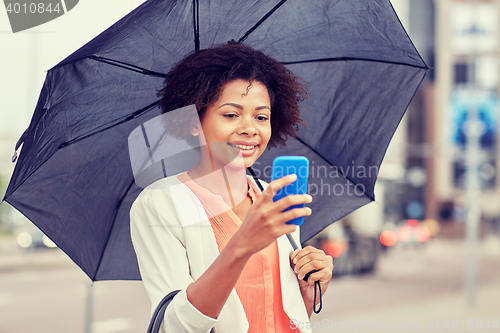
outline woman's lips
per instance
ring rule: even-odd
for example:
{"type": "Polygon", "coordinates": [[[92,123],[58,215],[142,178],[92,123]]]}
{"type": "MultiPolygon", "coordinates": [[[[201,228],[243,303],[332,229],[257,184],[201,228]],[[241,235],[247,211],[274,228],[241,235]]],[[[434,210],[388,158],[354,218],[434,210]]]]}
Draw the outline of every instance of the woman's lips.
{"type": "Polygon", "coordinates": [[[242,144],[228,143],[229,146],[240,151],[243,157],[247,157],[253,155],[255,152],[258,145],[252,144],[251,145],[247,144],[242,144]],[[249,147],[253,147],[249,149],[248,150],[249,147]]]}

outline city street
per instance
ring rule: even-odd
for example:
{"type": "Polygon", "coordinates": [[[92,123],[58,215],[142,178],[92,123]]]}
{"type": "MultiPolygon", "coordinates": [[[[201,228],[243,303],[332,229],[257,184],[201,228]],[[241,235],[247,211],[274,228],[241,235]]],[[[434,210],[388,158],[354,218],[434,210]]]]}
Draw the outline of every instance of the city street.
{"type": "MultiPolygon", "coordinates": [[[[482,244],[480,255],[480,283],[476,308],[467,307],[464,290],[465,258],[464,242],[438,239],[422,247],[397,247],[382,255],[376,274],[353,277],[343,277],[332,280],[325,298],[322,313],[312,316],[311,323],[297,323],[313,327],[315,332],[327,332],[339,330],[369,331],[389,328],[404,330],[428,331],[429,324],[436,332],[462,331],[462,324],[468,330],[467,325],[475,329],[478,324],[477,320],[482,320],[482,329],[489,319],[490,330],[496,331],[494,320],[498,326],[500,300],[500,257],[496,245],[482,244]],[[454,330],[451,324],[461,326],[454,330]],[[449,328],[444,327],[449,318],[449,328]]],[[[90,280],[59,250],[46,250],[22,255],[18,252],[0,255],[0,333],[50,333],[85,332],[86,302],[90,280]]],[[[140,282],[122,281],[101,281],[93,284],[93,306],[92,333],[121,332],[145,332],[149,318],[149,301],[140,282]]]]}
{"type": "MultiPolygon", "coordinates": [[[[323,311],[318,316],[310,318],[313,325],[316,321],[316,332],[325,332],[343,330],[370,331],[384,329],[429,331],[436,332],[463,331],[479,328],[478,320],[482,320],[483,326],[488,319],[490,326],[495,322],[500,325],[500,256],[497,245],[485,241],[480,248],[479,275],[479,283],[476,306],[468,307],[465,286],[466,250],[464,241],[435,239],[422,248],[396,248],[381,257],[376,274],[358,277],[348,277],[332,280],[323,311]],[[454,319],[459,323],[459,327],[451,327],[454,319]],[[440,324],[429,327],[429,321],[440,324]],[[470,322],[470,329],[467,322],[472,319],[474,323],[470,322]],[[444,327],[449,319],[449,327],[444,327]],[[463,319],[465,329],[461,329],[463,319]]],[[[494,332],[497,328],[489,327],[494,332]]]]}

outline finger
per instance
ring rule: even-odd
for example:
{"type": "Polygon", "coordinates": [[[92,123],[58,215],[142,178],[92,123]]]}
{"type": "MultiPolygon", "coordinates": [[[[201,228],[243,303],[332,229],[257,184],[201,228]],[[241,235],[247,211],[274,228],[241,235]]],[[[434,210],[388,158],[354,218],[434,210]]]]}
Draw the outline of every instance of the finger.
{"type": "Polygon", "coordinates": [[[296,274],[300,273],[300,277],[303,278],[308,272],[314,271],[323,270],[327,272],[331,275],[333,268],[333,261],[331,257],[325,254],[320,250],[313,248],[319,252],[308,253],[309,254],[299,259],[297,255],[294,261],[297,259],[296,263],[294,265],[294,270],[296,274]]]}
{"type": "MultiPolygon", "coordinates": [[[[318,281],[323,284],[329,282],[331,279],[331,274],[329,274],[323,270],[320,270],[320,271],[310,274],[306,282],[310,285],[314,285],[315,282],[318,281]]],[[[302,278],[298,276],[298,278],[302,280],[303,278],[302,276],[302,278]]]]}
{"type": "Polygon", "coordinates": [[[276,211],[281,211],[285,210],[291,206],[304,204],[311,203],[313,199],[311,195],[307,194],[300,194],[298,195],[289,195],[275,202],[275,206],[274,209],[278,210],[276,211]]]}
{"type": "Polygon", "coordinates": [[[308,255],[306,254],[318,252],[323,252],[323,251],[310,245],[307,245],[307,246],[301,249],[300,248],[300,252],[301,256],[308,255]]]}
{"type": "Polygon", "coordinates": [[[297,262],[303,258],[309,258],[308,262],[309,261],[316,259],[323,254],[326,256],[323,251],[316,248],[312,246],[306,246],[306,247],[302,249],[298,252],[294,258],[294,263],[297,264],[297,262]],[[319,255],[319,256],[310,255],[314,253],[315,253],[319,255]]]}
{"type": "Polygon", "coordinates": [[[273,198],[274,196],[280,189],[293,182],[298,178],[295,174],[291,174],[275,180],[269,183],[269,185],[263,193],[264,195],[268,200],[273,198]]]}
{"type": "Polygon", "coordinates": [[[301,217],[309,216],[312,214],[312,210],[308,207],[305,207],[301,208],[296,208],[280,213],[277,214],[276,219],[277,223],[282,224],[286,224],[286,222],[290,221],[296,218],[301,217]]]}
{"type": "Polygon", "coordinates": [[[299,253],[300,249],[295,249],[297,250],[291,251],[289,257],[290,255],[290,260],[293,265],[294,265],[293,262],[294,259],[298,253],[299,253]]]}
{"type": "Polygon", "coordinates": [[[297,226],[294,224],[284,224],[280,227],[283,228],[279,231],[281,232],[280,236],[287,234],[289,234],[295,232],[297,226]]]}
{"type": "Polygon", "coordinates": [[[302,276],[302,280],[307,282],[309,277],[314,273],[318,272],[320,270],[315,270],[317,269],[313,270],[312,270],[305,274],[303,278],[302,276]]]}
{"type": "Polygon", "coordinates": [[[300,279],[304,278],[305,275],[310,272],[314,270],[322,270],[328,267],[328,265],[326,261],[320,261],[316,260],[306,263],[305,265],[301,265],[300,262],[296,265],[295,266],[294,270],[300,279]]]}
{"type": "Polygon", "coordinates": [[[333,271],[333,267],[332,260],[330,260],[330,256],[324,256],[316,254],[312,254],[314,255],[309,255],[302,258],[296,262],[294,266],[294,270],[297,274],[302,271],[302,276],[313,270],[321,270],[325,269],[328,271],[333,271]]]}
{"type": "Polygon", "coordinates": [[[273,236],[273,237],[277,238],[282,236],[288,234],[295,232],[297,226],[294,224],[287,224],[278,220],[274,220],[273,224],[275,224],[272,228],[270,232],[273,236]]]}

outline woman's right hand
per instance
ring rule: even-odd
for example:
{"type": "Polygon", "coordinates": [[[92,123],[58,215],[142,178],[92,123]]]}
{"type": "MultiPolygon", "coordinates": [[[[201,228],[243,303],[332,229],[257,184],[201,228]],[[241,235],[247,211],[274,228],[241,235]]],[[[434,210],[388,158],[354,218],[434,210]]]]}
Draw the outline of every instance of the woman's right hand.
{"type": "Polygon", "coordinates": [[[312,198],[309,194],[293,195],[289,195],[275,202],[273,200],[274,195],[282,188],[296,180],[297,176],[293,174],[272,181],[259,197],[255,203],[250,207],[238,231],[233,237],[238,243],[237,247],[241,250],[243,254],[251,255],[261,250],[269,245],[282,235],[291,233],[296,230],[296,225],[285,223],[295,218],[307,216],[311,215],[312,211],[309,207],[300,208],[296,208],[283,212],[287,208],[294,205],[304,204],[312,202],[312,198]]]}
{"type": "Polygon", "coordinates": [[[218,317],[248,260],[253,254],[268,246],[280,236],[294,231],[297,226],[285,223],[297,217],[306,216],[311,214],[310,208],[296,208],[283,212],[287,208],[293,205],[312,202],[312,197],[308,195],[290,195],[273,203],[274,194],[280,189],[296,180],[296,175],[284,177],[271,182],[266,190],[262,193],[254,204],[250,206],[240,227],[230,240],[217,258],[204,273],[187,288],[187,297],[189,302],[202,313],[212,318],[218,317]]]}

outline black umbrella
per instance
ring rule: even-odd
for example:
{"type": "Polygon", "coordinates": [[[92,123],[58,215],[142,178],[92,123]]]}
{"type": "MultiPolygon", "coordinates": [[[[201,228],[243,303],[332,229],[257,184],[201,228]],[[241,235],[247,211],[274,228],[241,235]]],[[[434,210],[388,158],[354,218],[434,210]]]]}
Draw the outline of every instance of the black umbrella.
{"type": "Polygon", "coordinates": [[[132,203],[142,189],[135,184],[127,147],[127,136],[139,125],[159,115],[156,92],[162,86],[164,73],[194,48],[204,48],[234,39],[258,49],[284,63],[297,75],[307,80],[312,94],[302,109],[309,126],[300,129],[298,139],[290,141],[285,150],[274,149],[267,152],[255,166],[257,174],[266,180],[270,174],[266,168],[275,155],[305,155],[311,160],[311,184],[316,184],[318,192],[313,207],[314,219],[306,220],[301,231],[303,242],[334,221],[374,199],[373,189],[379,167],[389,142],[406,108],[428,69],[405,32],[388,0],[230,1],[201,1],[149,0],[49,71],[30,125],[19,142],[24,144],[4,199],[29,218],[81,267],[92,280],[141,279],[129,233],[129,211],[132,203]]]}

